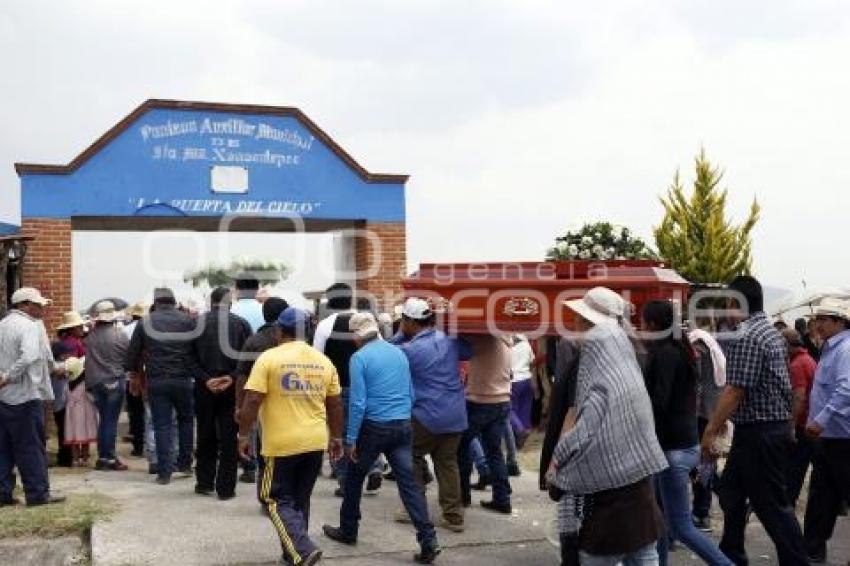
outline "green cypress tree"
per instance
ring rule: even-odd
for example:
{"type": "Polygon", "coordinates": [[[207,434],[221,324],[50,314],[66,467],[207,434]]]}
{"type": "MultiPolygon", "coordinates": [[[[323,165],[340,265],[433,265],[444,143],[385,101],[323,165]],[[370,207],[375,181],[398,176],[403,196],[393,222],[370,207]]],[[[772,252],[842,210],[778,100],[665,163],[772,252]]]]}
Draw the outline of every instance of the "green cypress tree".
{"type": "Polygon", "coordinates": [[[760,217],[760,207],[755,199],[752,203],[748,217],[742,224],[735,226],[726,217],[726,204],[727,190],[718,188],[724,174],[719,167],[712,166],[703,148],[695,159],[696,178],[693,184],[693,192],[690,196],[686,195],[677,170],[666,197],[659,198],[665,210],[661,224],[653,230],[659,255],[668,261],[672,267],[689,280],[698,283],[728,283],[738,275],[750,273],[752,262],[752,245],[751,232],[760,217]]]}

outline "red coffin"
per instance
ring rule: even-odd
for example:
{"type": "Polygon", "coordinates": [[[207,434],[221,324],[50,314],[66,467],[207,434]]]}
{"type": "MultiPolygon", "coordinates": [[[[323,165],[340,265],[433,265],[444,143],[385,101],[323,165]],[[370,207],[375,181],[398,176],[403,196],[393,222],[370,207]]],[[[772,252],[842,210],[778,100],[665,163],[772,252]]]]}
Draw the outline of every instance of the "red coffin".
{"type": "Polygon", "coordinates": [[[574,315],[563,303],[567,300],[579,298],[588,290],[597,286],[605,286],[621,294],[631,306],[632,323],[638,325],[637,316],[645,302],[656,299],[667,299],[682,303],[687,299],[689,283],[676,272],[655,261],[622,260],[618,261],[576,261],[552,262],[420,264],[419,270],[401,282],[407,297],[420,297],[428,300],[438,317],[438,323],[453,332],[477,333],[522,332],[532,337],[559,334],[571,329],[574,315]]]}

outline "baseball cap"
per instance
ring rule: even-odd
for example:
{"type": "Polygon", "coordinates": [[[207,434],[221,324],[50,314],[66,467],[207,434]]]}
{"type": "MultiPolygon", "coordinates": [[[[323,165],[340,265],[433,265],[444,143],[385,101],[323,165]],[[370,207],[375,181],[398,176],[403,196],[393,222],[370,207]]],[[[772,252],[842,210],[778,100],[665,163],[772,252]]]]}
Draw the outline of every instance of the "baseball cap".
{"type": "Polygon", "coordinates": [[[38,289],[30,287],[22,287],[14,292],[11,298],[11,304],[14,305],[26,302],[29,302],[43,306],[46,306],[52,303],[52,301],[42,296],[38,289]]]}
{"type": "Polygon", "coordinates": [[[367,313],[355,313],[351,318],[349,322],[349,329],[359,337],[364,338],[372,334],[377,334],[379,331],[375,317],[371,313],[365,312],[367,313]]]}
{"type": "Polygon", "coordinates": [[[306,328],[306,326],[310,320],[310,316],[307,311],[294,307],[288,307],[283,310],[277,319],[276,324],[281,327],[287,329],[306,328]]]}
{"type": "Polygon", "coordinates": [[[402,310],[402,315],[405,317],[416,320],[425,320],[431,317],[432,313],[431,308],[425,300],[418,298],[408,298],[404,304],[402,310]]]}

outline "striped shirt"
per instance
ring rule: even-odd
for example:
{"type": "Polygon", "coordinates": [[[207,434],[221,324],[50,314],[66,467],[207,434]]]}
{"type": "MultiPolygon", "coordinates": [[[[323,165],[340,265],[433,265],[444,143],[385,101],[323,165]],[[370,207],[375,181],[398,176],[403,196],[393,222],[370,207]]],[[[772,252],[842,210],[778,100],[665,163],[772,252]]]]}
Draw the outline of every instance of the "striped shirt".
{"type": "Polygon", "coordinates": [[[14,308],[0,322],[0,373],[10,382],[0,390],[0,402],[10,405],[17,405],[36,400],[53,400],[49,376],[48,364],[51,360],[43,323],[14,308]]]}

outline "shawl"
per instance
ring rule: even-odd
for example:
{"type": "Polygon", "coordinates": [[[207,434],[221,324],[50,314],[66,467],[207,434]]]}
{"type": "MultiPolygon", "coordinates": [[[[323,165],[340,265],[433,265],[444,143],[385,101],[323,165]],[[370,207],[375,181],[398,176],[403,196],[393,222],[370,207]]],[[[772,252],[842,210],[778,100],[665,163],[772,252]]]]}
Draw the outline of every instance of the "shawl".
{"type": "Polygon", "coordinates": [[[709,333],[701,329],[694,329],[688,333],[689,340],[692,344],[698,341],[702,341],[708,349],[710,353],[714,370],[714,382],[717,387],[724,387],[726,383],[726,357],[716,339],[709,333]]]}
{"type": "Polygon", "coordinates": [[[563,436],[554,451],[557,471],[553,483],[570,495],[585,495],[629,485],[667,468],[667,460],[656,438],[652,408],[633,346],[624,330],[615,324],[599,324],[586,332],[579,363],[576,399],[577,419],[576,426],[563,436]]]}

